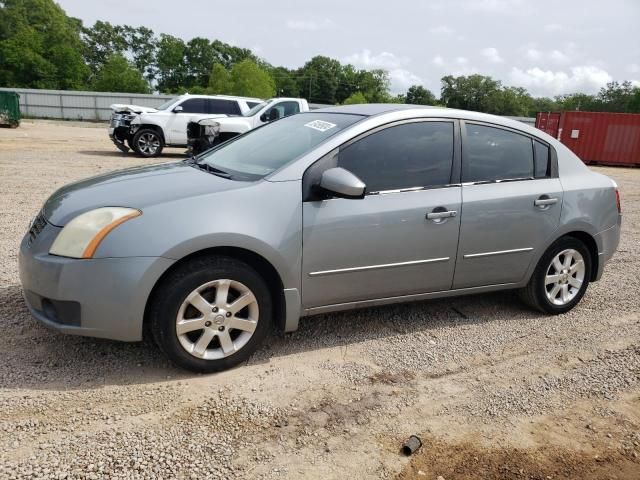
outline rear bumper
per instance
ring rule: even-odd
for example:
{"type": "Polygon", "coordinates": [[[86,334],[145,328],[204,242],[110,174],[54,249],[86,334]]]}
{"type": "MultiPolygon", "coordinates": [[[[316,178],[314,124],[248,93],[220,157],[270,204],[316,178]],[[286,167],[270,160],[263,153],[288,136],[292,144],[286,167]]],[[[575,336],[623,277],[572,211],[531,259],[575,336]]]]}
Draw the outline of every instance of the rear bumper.
{"type": "Polygon", "coordinates": [[[622,215],[618,215],[618,219],[617,224],[597,234],[595,239],[598,246],[598,269],[596,273],[595,280],[600,280],[604,271],[605,264],[614,256],[619,244],[621,231],[622,215]]]}
{"type": "Polygon", "coordinates": [[[19,256],[19,270],[25,301],[31,313],[40,323],[64,333],[129,341],[142,340],[142,327],[146,303],[153,287],[162,274],[175,260],[152,257],[86,259],[73,259],[54,256],[44,252],[32,251],[25,237],[21,245],[19,256]]]}

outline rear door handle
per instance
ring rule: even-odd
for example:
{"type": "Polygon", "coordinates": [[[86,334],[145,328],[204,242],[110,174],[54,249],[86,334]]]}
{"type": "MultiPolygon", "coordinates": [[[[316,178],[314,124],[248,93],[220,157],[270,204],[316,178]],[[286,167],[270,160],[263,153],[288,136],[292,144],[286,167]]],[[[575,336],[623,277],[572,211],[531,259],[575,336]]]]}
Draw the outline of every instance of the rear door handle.
{"type": "Polygon", "coordinates": [[[543,207],[552,205],[557,203],[558,202],[558,198],[554,197],[550,197],[546,195],[543,195],[534,201],[534,205],[538,207],[543,207]]]}
{"type": "Polygon", "coordinates": [[[447,210],[443,211],[433,211],[429,213],[427,213],[426,218],[430,220],[435,220],[447,218],[454,217],[457,215],[457,211],[451,210],[447,210]]]}

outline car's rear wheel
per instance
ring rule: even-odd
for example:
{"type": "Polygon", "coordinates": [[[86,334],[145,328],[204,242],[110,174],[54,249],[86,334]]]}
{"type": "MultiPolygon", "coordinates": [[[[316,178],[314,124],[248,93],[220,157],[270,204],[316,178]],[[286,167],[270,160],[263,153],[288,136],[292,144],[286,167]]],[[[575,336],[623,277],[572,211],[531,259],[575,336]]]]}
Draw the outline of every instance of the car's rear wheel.
{"type": "Polygon", "coordinates": [[[588,249],[583,242],[573,237],[562,237],[551,245],[540,260],[527,286],[520,292],[523,300],[532,307],[547,313],[554,314],[565,313],[577,305],[584,295],[588,286],[591,275],[591,257],[588,249]]]}
{"type": "Polygon", "coordinates": [[[159,156],[163,149],[163,141],[160,134],[156,131],[151,129],[141,129],[133,136],[132,147],[137,154],[144,157],[155,157],[159,156]]]}
{"type": "Polygon", "coordinates": [[[245,361],[258,347],[269,332],[272,322],[272,303],[267,284],[256,271],[245,263],[229,257],[207,257],[186,262],[168,275],[154,293],[149,310],[149,318],[153,335],[161,350],[177,365],[188,370],[207,373],[227,369],[245,361]]]}

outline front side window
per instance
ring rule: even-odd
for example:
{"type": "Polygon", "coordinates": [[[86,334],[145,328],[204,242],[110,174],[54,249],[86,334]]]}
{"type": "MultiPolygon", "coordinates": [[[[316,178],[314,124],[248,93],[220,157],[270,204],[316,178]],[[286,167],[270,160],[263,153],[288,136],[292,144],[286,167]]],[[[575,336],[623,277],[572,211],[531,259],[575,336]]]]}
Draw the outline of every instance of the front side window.
{"type": "Polygon", "coordinates": [[[509,131],[498,128],[481,125],[466,123],[465,154],[463,159],[462,172],[463,182],[489,182],[503,180],[526,179],[534,178],[534,165],[532,140],[528,137],[509,131]]]}
{"type": "Polygon", "coordinates": [[[234,178],[245,180],[257,180],[271,173],[299,157],[309,152],[321,143],[365,117],[351,114],[321,113],[310,112],[288,117],[276,122],[266,124],[228,141],[200,156],[197,162],[229,174],[234,178]]]}
{"type": "Polygon", "coordinates": [[[415,122],[390,127],[367,136],[339,151],[338,165],[352,172],[364,182],[368,193],[411,188],[440,186],[450,184],[454,147],[454,127],[452,122],[415,122]]]}
{"type": "Polygon", "coordinates": [[[167,110],[170,107],[179,99],[177,98],[172,98],[164,103],[158,107],[156,109],[159,111],[167,110]]]}
{"type": "MultiPolygon", "coordinates": [[[[277,117],[282,118],[299,112],[299,106],[298,102],[289,101],[287,102],[281,102],[276,104],[270,108],[269,112],[269,116],[271,116],[271,112],[275,110],[278,112],[277,117]]],[[[275,114],[272,116],[276,116],[275,114]]]]}
{"type": "Polygon", "coordinates": [[[248,101],[246,103],[250,110],[251,109],[259,104],[260,106],[260,102],[248,101]]]}
{"type": "Polygon", "coordinates": [[[207,108],[207,103],[206,99],[202,98],[194,98],[183,101],[180,105],[183,108],[182,113],[189,113],[204,114],[208,113],[207,108]]]}

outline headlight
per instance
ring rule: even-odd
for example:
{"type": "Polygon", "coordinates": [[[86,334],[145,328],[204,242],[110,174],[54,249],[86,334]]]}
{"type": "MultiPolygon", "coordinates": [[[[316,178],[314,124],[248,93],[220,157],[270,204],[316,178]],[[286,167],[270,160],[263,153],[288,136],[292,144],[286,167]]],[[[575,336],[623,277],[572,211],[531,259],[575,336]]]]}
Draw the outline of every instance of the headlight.
{"type": "Polygon", "coordinates": [[[76,217],[67,224],[57,236],[49,251],[50,254],[75,258],[92,258],[97,248],[106,235],[119,225],[128,220],[143,214],[139,210],[120,207],[105,207],[86,212],[76,217]]]}

